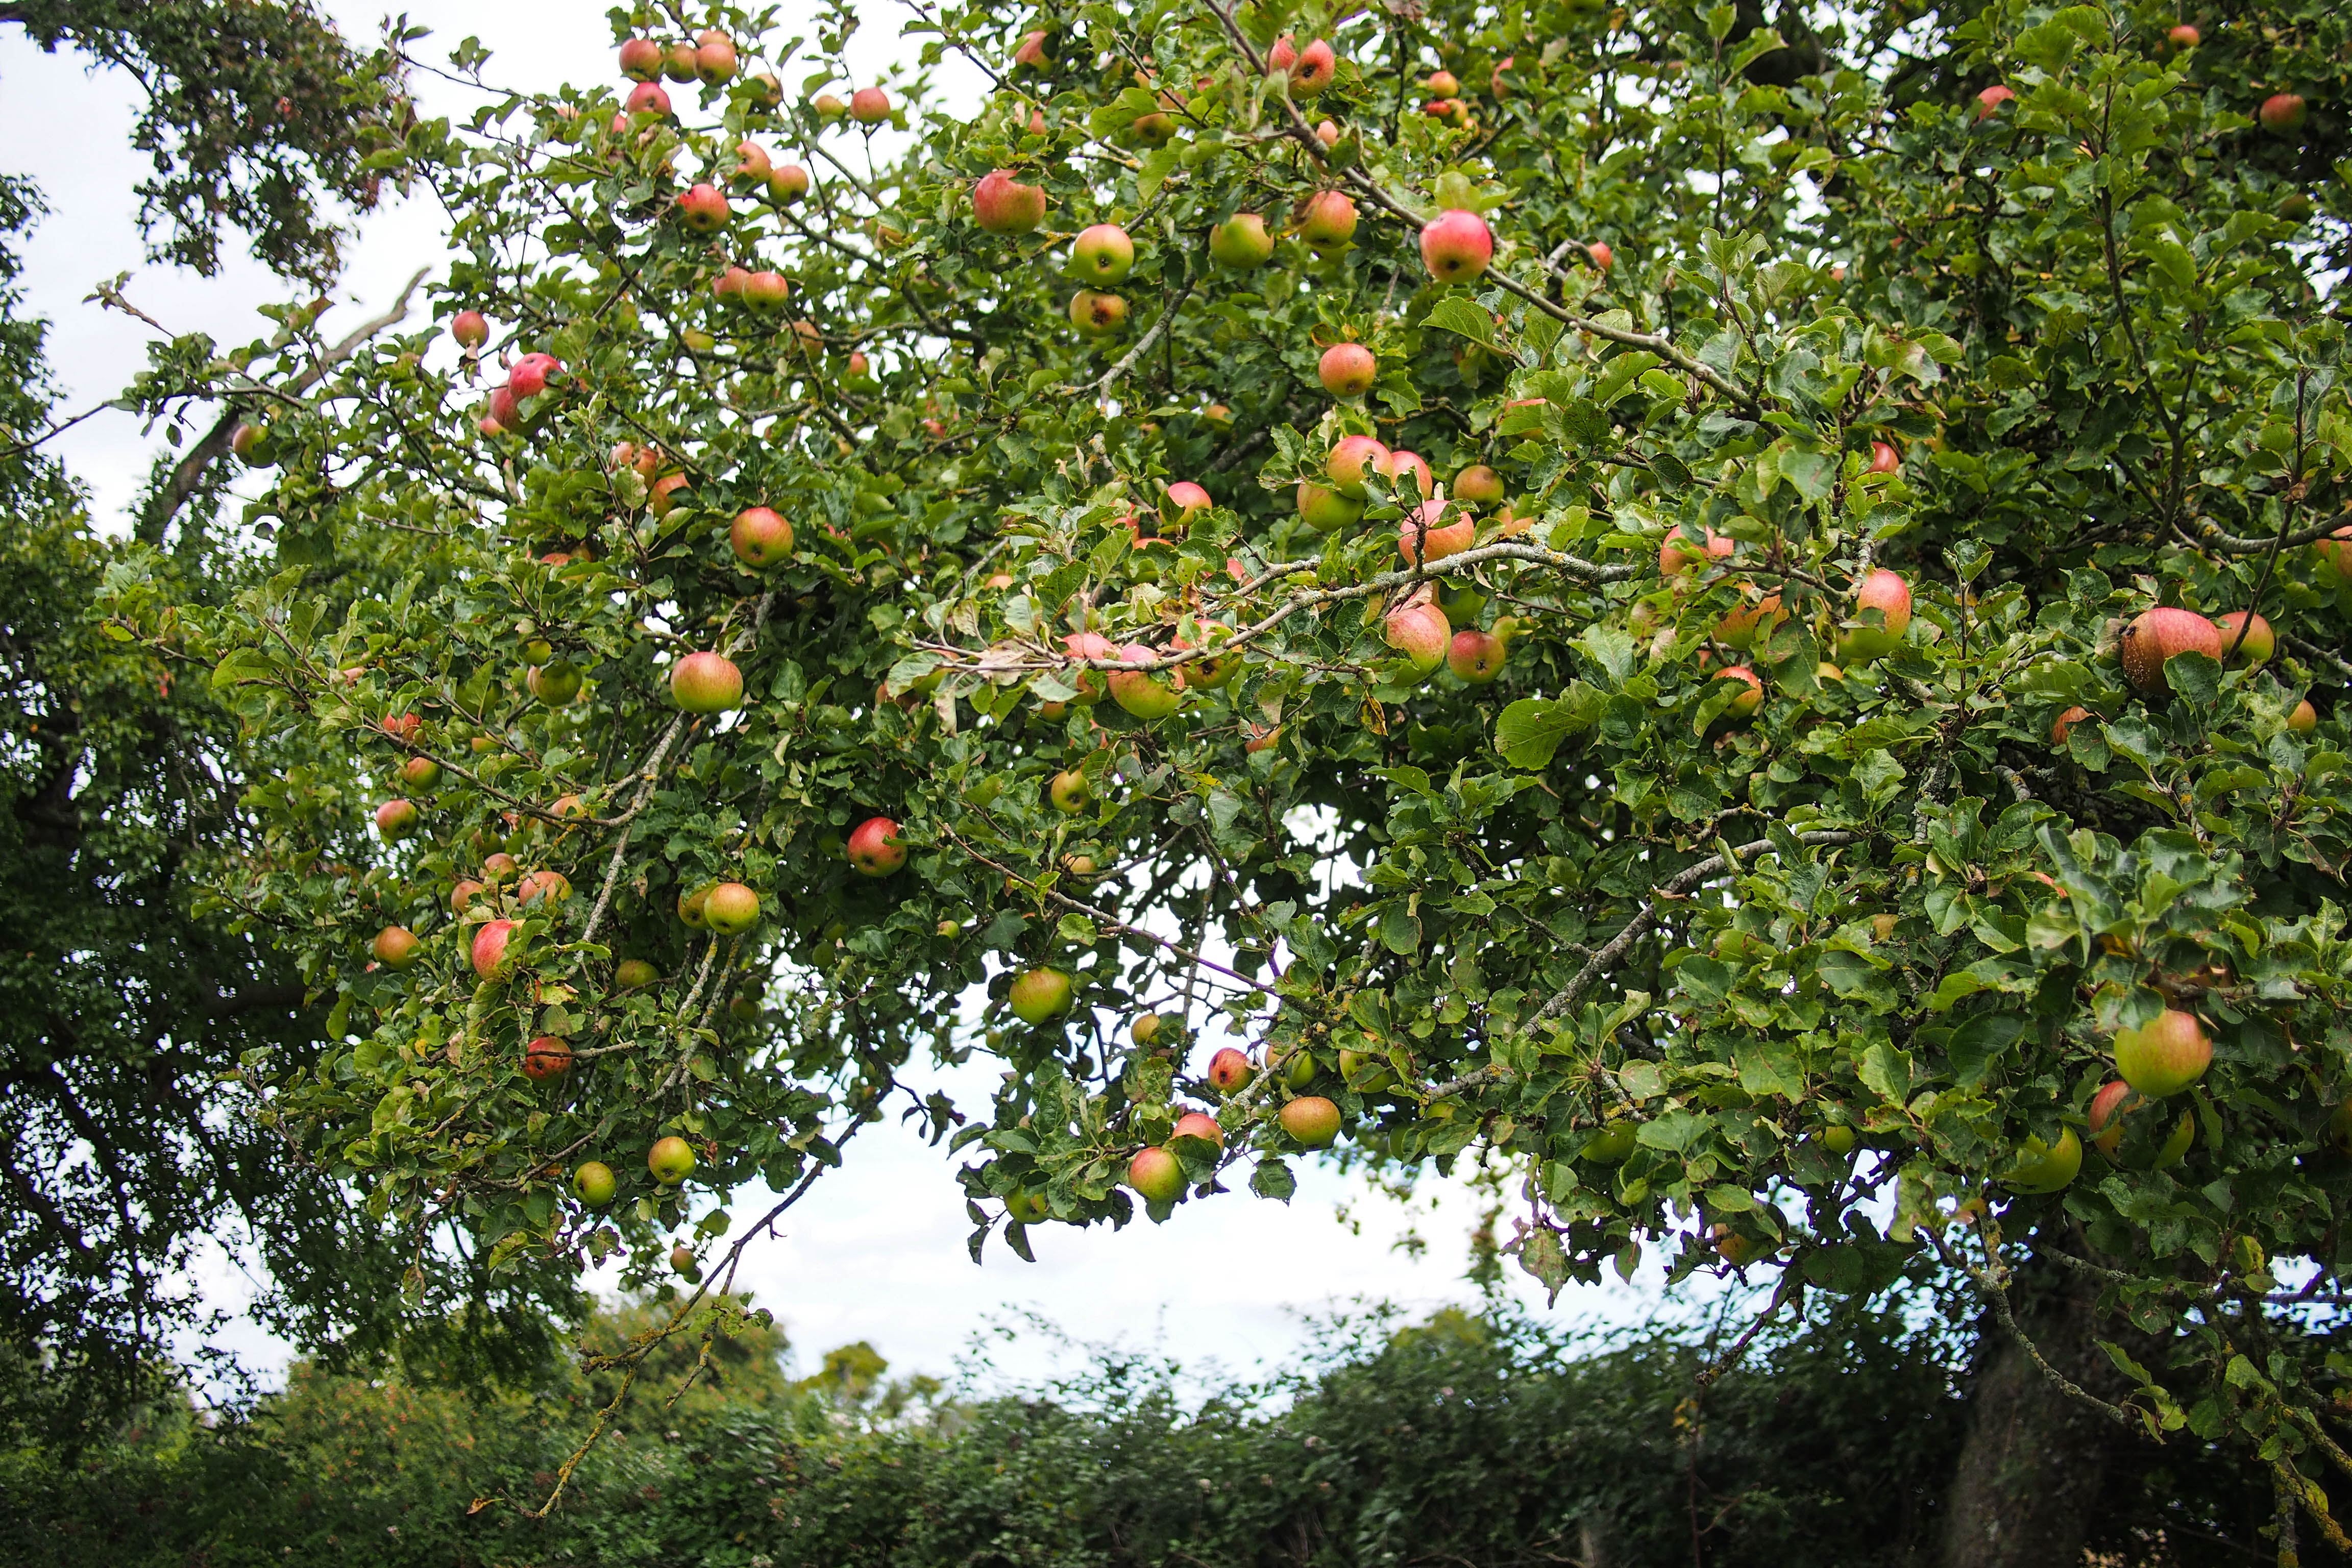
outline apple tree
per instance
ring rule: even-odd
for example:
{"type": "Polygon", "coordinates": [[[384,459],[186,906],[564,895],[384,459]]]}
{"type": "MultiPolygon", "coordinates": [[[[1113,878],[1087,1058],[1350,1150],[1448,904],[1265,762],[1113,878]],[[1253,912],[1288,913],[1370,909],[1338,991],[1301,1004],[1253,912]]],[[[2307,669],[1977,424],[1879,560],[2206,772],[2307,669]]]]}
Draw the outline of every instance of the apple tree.
{"type": "Polygon", "coordinates": [[[1516,1205],[1517,1263],[1551,1289],[1639,1263],[1746,1273],[1769,1315],[1948,1268],[2066,1400],[2150,1442],[2225,1444],[2274,1479],[2282,1562],[2303,1527],[2341,1541],[2325,1486],[2345,1468],[2333,1367],[2294,1329],[2331,1313],[2351,1187],[2343,688],[2352,558],[2341,326],[2326,287],[2346,260],[2342,21],[2315,5],[2190,26],[2153,10],[1996,4],[1962,17],[1877,6],[1773,26],[1735,6],[1109,5],[1009,13],[910,0],[903,72],[850,82],[845,10],[791,40],[736,8],[615,10],[616,78],[417,128],[407,147],[454,219],[441,335],[385,336],[301,390],[239,351],[210,362],[269,490],[248,514],[280,570],[229,616],[191,614],[126,581],[125,623],[207,662],[275,773],[248,797],[259,843],[215,889],[222,917],[297,950],[338,1043],[315,1067],[248,1057],[289,1154],[343,1179],[408,1249],[420,1313],[489,1288],[567,1302],[583,1267],[620,1255],[633,1282],[683,1272],[709,1323],[734,1310],[725,1196],[755,1182],[794,1202],[863,1124],[903,1115],[959,1152],[973,1242],[1287,1194],[1314,1150],[1402,1173],[1477,1168],[1516,1205]],[[2026,1279],[2056,1279],[2096,1313],[2093,1363],[2053,1363],[2017,1310],[2026,1279]],[[992,1103],[952,1101],[920,1062],[1001,1063],[992,1103]]]}

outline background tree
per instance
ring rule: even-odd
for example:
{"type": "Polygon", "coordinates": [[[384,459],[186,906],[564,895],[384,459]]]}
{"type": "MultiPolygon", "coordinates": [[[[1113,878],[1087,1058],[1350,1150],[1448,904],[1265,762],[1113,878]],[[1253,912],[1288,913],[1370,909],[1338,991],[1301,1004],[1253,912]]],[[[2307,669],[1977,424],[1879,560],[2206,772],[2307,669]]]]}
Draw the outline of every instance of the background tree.
{"type": "MultiPolygon", "coordinates": [[[[1730,6],[1338,14],[1207,5],[1041,14],[917,8],[921,66],[958,51],[992,84],[978,114],[933,112],[922,75],[787,100],[838,81],[846,15],[769,54],[741,11],[623,13],[625,87],[509,100],[408,139],[458,220],[449,353],[422,335],[372,343],[253,433],[280,570],[231,615],[166,617],[168,595],[126,584],[121,612],[160,648],[208,661],[270,763],[257,841],[217,889],[240,928],[299,949],[339,1043],[319,1062],[254,1059],[272,1129],[368,1196],[429,1316],[481,1286],[561,1308],[591,1261],[694,1286],[661,1333],[740,1324],[724,1196],[756,1178],[793,1203],[862,1124],[895,1111],[962,1149],[975,1250],[1043,1223],[1120,1223],[1242,1184],[1285,1198],[1293,1160],[1328,1145],[1397,1173],[1482,1168],[1517,1208],[1511,1256],[1551,1287],[1654,1257],[1769,1280],[1764,1320],[1936,1263],[1965,1277],[2039,1384],[1985,1367],[1984,1466],[2037,1385],[2139,1444],[2227,1443],[2269,1480],[2281,1561],[2305,1529],[2340,1540],[2323,1478],[2344,1468],[2326,1345],[2346,1195],[2341,683],[2346,581],[2340,326],[2314,284],[2342,249],[2340,21],[2313,6],[2215,19],[2210,44],[2167,13],[1994,5],[1963,19],[1869,9],[1790,43],[1730,6]],[[2063,1368],[2019,1315],[2025,1261],[2081,1285],[2063,1368]],[[908,1089],[915,1050],[1003,1062],[987,1108],[908,1089]],[[917,148],[878,163],[872,132],[904,119],[917,148]]],[[[1947,1541],[1951,1562],[2072,1558],[2080,1518],[1947,1541]]]]}

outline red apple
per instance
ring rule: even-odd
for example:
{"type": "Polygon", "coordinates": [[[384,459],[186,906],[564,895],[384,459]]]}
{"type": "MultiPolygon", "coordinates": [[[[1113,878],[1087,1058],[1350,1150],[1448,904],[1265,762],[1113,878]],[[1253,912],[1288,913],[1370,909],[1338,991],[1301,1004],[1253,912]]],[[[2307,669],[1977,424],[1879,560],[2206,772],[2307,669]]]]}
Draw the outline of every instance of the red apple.
{"type": "Polygon", "coordinates": [[[1730,666],[1716,673],[1715,679],[1744,682],[1748,689],[1739,692],[1725,710],[1727,716],[1742,720],[1753,715],[1760,705],[1763,696],[1763,688],[1758,677],[1746,666],[1730,666]]]}
{"type": "Polygon", "coordinates": [[[1884,625],[1859,625],[1844,633],[1840,641],[1841,657],[1848,662],[1865,662],[1884,656],[1900,644],[1912,616],[1912,595],[1906,581],[1898,573],[1881,568],[1869,573],[1856,589],[1854,619],[1866,622],[1866,612],[1877,610],[1884,625]]]}
{"type": "Polygon", "coordinates": [[[1428,676],[1444,661],[1451,646],[1452,629],[1442,610],[1432,601],[1417,598],[1389,613],[1384,621],[1384,641],[1409,660],[1418,676],[1428,676]]]}
{"type": "Polygon", "coordinates": [[[380,727],[388,737],[404,743],[413,742],[421,731],[422,721],[420,717],[413,712],[405,712],[398,715],[386,715],[380,722],[380,727]]]}
{"type": "Polygon", "coordinates": [[[1134,243],[1123,228],[1114,224],[1094,224],[1081,232],[1072,245],[1069,270],[1072,276],[1093,284],[1111,284],[1124,279],[1131,270],[1135,258],[1134,243]]]}
{"type": "Polygon", "coordinates": [[[740,707],[744,686],[740,669],[732,661],[715,652],[698,651],[680,658],[673,669],[669,688],[675,704],[687,712],[704,715],[721,713],[740,707]]]}
{"type": "Polygon", "coordinates": [[[619,68],[625,77],[643,83],[656,80],[661,73],[664,57],[663,47],[646,37],[632,37],[623,44],[619,52],[619,68]]]}
{"type": "Polygon", "coordinates": [[[854,90],[850,101],[850,115],[861,124],[875,125],[889,121],[893,107],[886,91],[878,87],[866,87],[854,90]]]}
{"type": "Polygon", "coordinates": [[[1315,39],[1299,51],[1296,64],[1289,68],[1290,91],[1294,98],[1312,99],[1328,88],[1336,78],[1336,54],[1331,45],[1324,39],[1315,39]]]}
{"type": "Polygon", "coordinates": [[[488,922],[477,932],[470,948],[470,963],[478,978],[486,982],[502,979],[511,969],[516,956],[512,936],[518,923],[511,920],[499,919],[488,922]]]}
{"type": "Polygon", "coordinates": [[[848,837],[846,854],[853,869],[862,875],[874,878],[887,877],[902,868],[908,857],[908,847],[898,839],[898,825],[888,817],[877,816],[862,821],[848,837]]]}
{"type": "Polygon", "coordinates": [[[1457,208],[1445,211],[1423,228],[1420,238],[1421,252],[1431,276],[1442,284],[1473,281],[1486,271],[1493,257],[1493,237],[1486,221],[1475,213],[1457,208]]]}
{"type": "Polygon", "coordinates": [[[648,1170],[657,1183],[665,1186],[677,1186],[693,1171],[696,1161],[692,1149],[683,1138],[672,1135],[658,1139],[649,1149],[647,1160],[648,1170]]]}
{"type": "Polygon", "coordinates": [[[731,305],[741,302],[745,286],[751,275],[748,270],[740,266],[730,266],[712,283],[712,293],[723,303],[731,305]]]}
{"type": "Polygon", "coordinates": [[[1341,1121],[1339,1110],[1332,1100],[1321,1096],[1304,1096],[1291,1100],[1282,1107],[1278,1117],[1284,1131],[1300,1144],[1311,1149],[1328,1148],[1338,1138],[1341,1121]]]}
{"type": "Polygon", "coordinates": [[[503,882],[520,872],[520,864],[512,855],[500,851],[486,856],[482,865],[483,875],[494,883],[503,882]]]}
{"type": "Polygon", "coordinates": [[[567,901],[573,891],[568,879],[562,872],[543,868],[526,875],[518,886],[517,894],[519,901],[526,910],[535,904],[542,903],[551,906],[567,901]]]}
{"type": "Polygon", "coordinates": [[[1456,475],[1453,492],[1459,500],[1477,505],[1492,505],[1504,500],[1505,489],[1501,477],[1488,466],[1480,464],[1468,467],[1456,475]]]}
{"type": "Polygon", "coordinates": [[[985,231],[999,234],[1024,234],[1034,230],[1043,222],[1046,208],[1046,197],[1043,187],[1018,184],[1012,170],[1000,168],[982,177],[973,188],[972,205],[975,219],[985,231]]]}
{"type": "Polygon", "coordinates": [[[1466,628],[1455,634],[1450,644],[1447,658],[1448,667],[1456,677],[1470,684],[1482,685],[1490,683],[1497,678],[1506,661],[1507,648],[1502,639],[1490,633],[1472,628],[1466,628]]]}
{"type": "MultiPolygon", "coordinates": [[[[1175,713],[1181,702],[1180,695],[1162,677],[1140,670],[1118,670],[1108,675],[1110,695],[1122,710],[1147,722],[1155,722],[1175,713]]],[[[1119,651],[1119,657],[1129,664],[1154,660],[1158,656],[1152,648],[1141,644],[1130,644],[1119,651]]]]}
{"type": "Polygon", "coordinates": [[[419,789],[429,789],[436,784],[442,771],[440,763],[428,757],[417,756],[407,759],[399,771],[399,775],[404,784],[419,789]]]}
{"type": "Polygon", "coordinates": [[[2167,35],[2167,43],[2172,51],[2180,52],[2194,48],[2200,43],[2200,33],[2199,27],[2189,24],[2179,24],[2169,28],[2167,35]]]}
{"type": "Polygon", "coordinates": [[[395,798],[384,802],[375,809],[374,821],[380,837],[388,842],[406,837],[416,829],[420,820],[419,809],[407,799],[395,798]]]}
{"type": "Polygon", "coordinates": [[[631,116],[643,115],[665,119],[672,114],[671,102],[666,89],[656,82],[648,80],[641,83],[630,92],[625,102],[625,112],[631,116]]]}
{"type": "Polygon", "coordinates": [[[2263,129],[2283,136],[2299,132],[2305,124],[2307,111],[2306,102],[2301,96],[2286,91],[2267,98],[2257,110],[2257,118],[2263,129]]]}
{"type": "Polygon", "coordinates": [[[1055,969],[1042,967],[1024,973],[1012,982],[1007,995],[1012,1011],[1024,1022],[1038,1026],[1066,1015],[1072,1009],[1073,985],[1069,976],[1055,969]]]}
{"type": "Polygon", "coordinates": [[[2080,706],[2073,706],[2064,710],[2053,722],[2051,733],[2053,745],[2064,746],[2074,727],[2079,723],[2095,717],[2089,710],[2080,706]]]}
{"type": "Polygon", "coordinates": [[[2315,710],[2311,702],[2306,699],[2300,701],[2290,713],[2286,721],[2290,731],[2298,733],[2308,733],[2315,728],[2317,718],[2315,710]]]}
{"type": "MultiPolygon", "coordinates": [[[[1075,659],[1115,659],[1120,657],[1118,648],[1098,632],[1082,631],[1064,638],[1065,650],[1075,659]]],[[[1078,689],[1077,702],[1089,705],[1100,700],[1105,689],[1101,671],[1081,667],[1070,672],[1068,681],[1078,689]]]]}
{"type": "Polygon", "coordinates": [[[1613,268],[1613,249],[1605,242],[1597,240],[1589,243],[1585,247],[1589,258],[1593,265],[1605,273],[1613,268]]]}
{"type": "Polygon", "coordinates": [[[775,167],[769,177],[769,189],[772,197],[785,205],[794,205],[806,196],[812,187],[811,176],[805,168],[796,163],[775,167]]]}
{"type": "Polygon", "coordinates": [[[740,882],[723,881],[708,889],[702,900],[702,918],[709,930],[721,935],[736,935],[751,930],[759,919],[761,902],[755,891],[740,882]]]}
{"type": "Polygon", "coordinates": [[[1244,270],[1259,267],[1271,258],[1276,244],[1260,214],[1240,213],[1213,226],[1209,237],[1209,249],[1212,258],[1227,268],[1244,270]]]}
{"type": "Polygon", "coordinates": [[[2352,525],[2337,530],[2327,538],[2315,542],[2312,548],[2321,561],[2333,566],[2339,575],[2352,577],[2352,525]]]}
{"type": "Polygon", "coordinates": [[[1303,521],[1320,531],[1329,532],[1351,525],[1360,518],[1364,509],[1362,503],[1307,481],[1301,481],[1297,488],[1297,509],[1303,521]]]}
{"type": "Polygon", "coordinates": [[[768,571],[791,557],[794,533],[789,521],[769,507],[755,505],[740,512],[730,528],[730,547],[742,563],[758,571],[768,571]]]}
{"type": "Polygon", "coordinates": [[[1416,491],[1424,498],[1433,495],[1433,475],[1427,461],[1411,450],[1398,449],[1388,452],[1375,462],[1375,470],[1391,480],[1393,487],[1401,495],[1409,495],[1416,491]]]}
{"type": "Polygon", "coordinates": [[[1255,1069],[1247,1055],[1237,1047],[1221,1047],[1212,1058],[1208,1071],[1211,1083],[1223,1093],[1230,1094],[1246,1086],[1255,1076],[1255,1069]]]}
{"type": "Polygon", "coordinates": [[[667,79],[675,82],[683,83],[696,79],[697,63],[696,49],[690,42],[679,41],[667,46],[664,53],[663,70],[667,79]]]}
{"type": "Polygon", "coordinates": [[[746,304],[758,310],[772,311],[782,308],[791,293],[789,282],[781,273],[764,269],[750,273],[742,284],[742,299],[746,304]]]}
{"type": "Polygon", "coordinates": [[[2220,617],[2217,626],[2223,652],[2231,656],[2233,662],[2242,667],[2257,667],[2268,661],[2275,648],[2274,633],[2263,616],[2246,611],[2232,611],[2220,617]]]}
{"type": "Polygon", "coordinates": [[[1169,500],[1179,508],[1179,515],[1173,527],[1181,533],[1199,516],[1209,510],[1214,504],[1213,499],[1203,487],[1192,481],[1185,480],[1171,484],[1166,493],[1169,500]]]}
{"type": "Polygon", "coordinates": [[[717,29],[708,29],[698,34],[695,54],[696,76],[704,82],[714,85],[730,79],[736,73],[739,62],[735,45],[728,35],[717,29]]]}
{"type": "Polygon", "coordinates": [[[452,319],[450,331],[452,338],[470,353],[484,345],[488,334],[488,323],[481,311],[469,310],[459,312],[452,319]]]}
{"type": "Polygon", "coordinates": [[[1213,1117],[1197,1110],[1185,1112],[1176,1122],[1171,1137],[1190,1137],[1202,1139],[1222,1149],[1223,1144],[1223,1131],[1213,1117]]]}
{"type": "Polygon", "coordinates": [[[1349,196],[1336,190],[1325,190],[1309,198],[1297,226],[1299,234],[1312,248],[1320,251],[1346,245],[1350,240],[1360,222],[1356,205],[1349,196]]]}
{"type": "Polygon", "coordinates": [[[1982,89],[1976,97],[1975,120],[1980,122],[1992,118],[1998,111],[2000,105],[2014,99],[2015,93],[2004,84],[1994,84],[1982,89]]]}
{"type": "Polygon", "coordinates": [[[550,377],[562,370],[562,363],[553,356],[543,353],[525,353],[515,361],[509,371],[508,387],[515,398],[521,399],[538,396],[546,390],[550,377]]]}
{"type": "MultiPolygon", "coordinates": [[[[1318,364],[1318,377],[1325,390],[1334,397],[1351,398],[1363,396],[1376,383],[1378,366],[1376,357],[1368,348],[1351,342],[1334,344],[1324,352],[1318,364]]],[[[1346,439],[1362,441],[1370,437],[1354,437],[1346,439]]]]}
{"type": "Polygon", "coordinates": [[[1083,333],[1092,336],[1103,336],[1118,331],[1124,326],[1128,312],[1126,301],[1118,295],[1082,289],[1074,293],[1068,306],[1068,315],[1073,324],[1083,333]]]}
{"type": "Polygon", "coordinates": [[[1325,470],[1339,495],[1357,500],[1365,495],[1364,479],[1368,471],[1386,471],[1379,467],[1391,457],[1390,449],[1374,438],[1367,436],[1354,435],[1342,437],[1328,456],[1325,470]]]}
{"type": "Polygon", "coordinates": [[[843,117],[847,112],[847,104],[841,99],[833,93],[820,93],[810,100],[810,109],[819,120],[829,123],[843,117]]]}
{"type": "Polygon", "coordinates": [[[1874,439],[1872,443],[1872,458],[1867,471],[1874,474],[1883,474],[1899,472],[1902,463],[1901,453],[1892,444],[1884,440],[1874,439]]]}
{"type": "Polygon", "coordinates": [[[1149,1147],[1139,1152],[1131,1160],[1127,1173],[1128,1184],[1149,1202],[1154,1204],[1171,1204],[1182,1195],[1185,1186],[1185,1177],[1181,1163],[1173,1153],[1162,1147],[1149,1147]]]}
{"type": "Polygon", "coordinates": [[[2134,1089],[2152,1099],[2163,1099],[2180,1092],[2200,1080],[2211,1062],[2212,1046],[2194,1015],[2168,1008],[2141,1028],[2118,1029],[2115,1037],[2115,1053],[2119,1077],[2134,1089]]]}
{"type": "Polygon", "coordinates": [[[483,882],[471,879],[461,879],[454,885],[451,895],[451,907],[456,913],[463,915],[476,900],[484,895],[488,890],[483,882]]]}
{"type": "Polygon", "coordinates": [[[530,1041],[525,1048],[522,1065],[525,1075],[535,1080],[542,1080],[566,1073],[572,1064],[572,1052],[567,1041],[554,1036],[541,1036],[530,1041]]]}
{"type": "Polygon", "coordinates": [[[1398,548],[1408,564],[1420,566],[1425,559],[1433,563],[1470,548],[1475,542],[1476,527],[1475,517],[1459,504],[1433,500],[1423,502],[1400,528],[1398,548]]]}
{"type": "Polygon", "coordinates": [[[1013,65],[1042,70],[1048,62],[1045,52],[1046,32],[1041,29],[1031,31],[1024,36],[1013,55],[1013,65]]]}
{"type": "Polygon", "coordinates": [[[2220,630],[2211,621],[2193,611],[2161,605],[2143,613],[2124,630],[2119,650],[2122,665],[2128,679],[2145,697],[2160,697],[2169,690],[2164,666],[2171,658],[2185,652],[2200,652],[2219,660],[2223,651],[2220,630]]]}
{"type": "Polygon", "coordinates": [[[375,960],[385,967],[394,971],[404,971],[413,966],[420,955],[420,943],[417,938],[404,927],[394,925],[384,928],[377,933],[371,945],[371,952],[375,960]]]}
{"type": "Polygon", "coordinates": [[[1265,56],[1265,70],[1268,75],[1286,74],[1297,64],[1297,53],[1295,37],[1290,35],[1283,35],[1275,41],[1265,56]]]}
{"type": "Polygon", "coordinates": [[[1335,146],[1339,137],[1339,132],[1335,122],[1327,119],[1317,126],[1315,133],[1318,142],[1327,149],[1335,146]]]}
{"type": "Polygon", "coordinates": [[[698,234],[712,234],[725,226],[731,215],[725,195],[709,184],[697,184],[677,199],[677,206],[682,221],[688,229],[698,234]]]}

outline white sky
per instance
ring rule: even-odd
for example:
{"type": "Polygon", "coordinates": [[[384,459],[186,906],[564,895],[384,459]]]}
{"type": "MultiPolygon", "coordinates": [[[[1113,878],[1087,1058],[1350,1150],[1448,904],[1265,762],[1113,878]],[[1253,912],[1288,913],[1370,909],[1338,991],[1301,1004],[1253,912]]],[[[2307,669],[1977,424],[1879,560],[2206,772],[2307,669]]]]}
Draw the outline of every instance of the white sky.
{"type": "MultiPolygon", "coordinates": [[[[1149,1345],[1187,1363],[1248,1372],[1294,1354],[1303,1338],[1300,1316],[1368,1298],[1423,1309],[1475,1298],[1462,1279],[1474,1206],[1456,1186],[1433,1184],[1411,1215],[1325,1172],[1307,1171],[1288,1207],[1242,1194],[1182,1205],[1168,1226],[1032,1232],[1040,1262],[1025,1266],[992,1242],[984,1268],[969,1262],[962,1198],[944,1157],[887,1122],[859,1136],[845,1170],[829,1175],[791,1216],[782,1239],[755,1247],[744,1279],[783,1321],[807,1365],[826,1347],[863,1338],[903,1371],[954,1372],[971,1336],[1026,1308],[1086,1341],[1149,1345]],[[1413,1226],[1430,1245],[1417,1260],[1395,1245],[1413,1226]],[[1334,1223],[1337,1205],[1349,1206],[1358,1226],[1334,1223]]],[[[146,164],[128,145],[136,87],[121,75],[87,76],[79,58],[41,55],[14,28],[0,28],[0,168],[35,177],[56,209],[26,249],[31,308],[51,320],[50,353],[69,416],[117,393],[145,363],[146,327],[82,300],[94,283],[131,268],[131,299],[174,331],[203,330],[232,343],[270,330],[254,308],[291,295],[257,264],[237,257],[213,280],[144,264],[131,191],[146,164]]],[[[593,0],[412,0],[406,13],[436,34],[420,48],[436,61],[471,29],[493,50],[488,79],[546,89],[566,79],[617,79],[603,5],[593,0]]],[[[413,271],[444,255],[433,209],[420,203],[374,215],[363,229],[327,329],[379,310],[413,271]]],[[[111,410],[61,437],[54,447],[89,489],[100,524],[116,531],[160,442],[111,410]]],[[[1630,1288],[1615,1284],[1564,1294],[1559,1310],[1620,1321],[1644,1314],[1656,1300],[1654,1264],[1630,1288]]],[[[862,70],[893,58],[898,21],[883,0],[867,0],[869,21],[856,47],[862,70]]],[[[380,13],[351,0],[327,5],[354,39],[373,38],[380,13]]],[[[1042,1373],[1049,1352],[1034,1341],[998,1352],[998,1365],[1017,1375],[1042,1373]]],[[[428,79],[417,83],[427,111],[461,116],[467,105],[456,90],[428,79]]],[[[282,1364],[285,1350],[252,1329],[235,1337],[257,1363],[282,1364]]],[[[236,1301],[240,1283],[217,1268],[205,1272],[219,1300],[236,1301]]],[[[1512,1266],[1512,1293],[1540,1306],[1541,1294],[1512,1266]]],[[[734,1207],[739,1217],[761,1211],[749,1193],[734,1207]]]]}

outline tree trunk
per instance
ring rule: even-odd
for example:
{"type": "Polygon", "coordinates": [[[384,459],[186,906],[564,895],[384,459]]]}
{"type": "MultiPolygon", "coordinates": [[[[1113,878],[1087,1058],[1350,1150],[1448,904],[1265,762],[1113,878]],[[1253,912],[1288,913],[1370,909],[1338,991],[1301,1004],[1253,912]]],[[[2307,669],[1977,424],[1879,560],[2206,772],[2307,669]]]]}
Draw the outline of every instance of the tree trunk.
{"type": "MultiPolygon", "coordinates": [[[[2067,1568],[2081,1562],[2116,1448],[2125,1436],[2106,1417],[2054,1388],[2023,1349],[1988,1312],[1969,1398],[1969,1427],[1948,1496],[1939,1561],[1942,1568],[2067,1568]]],[[[2026,1271],[2014,1296],[2018,1325],[2055,1368],[2100,1397],[2114,1398],[2120,1377],[2095,1342],[2095,1289],[2078,1276],[2026,1271]]]]}

